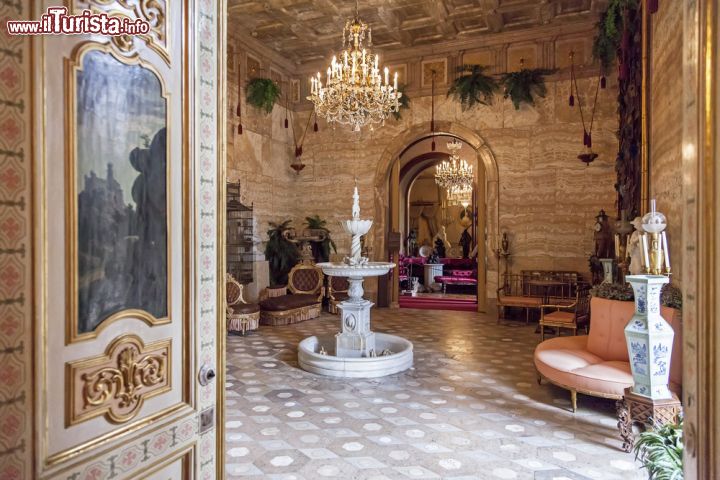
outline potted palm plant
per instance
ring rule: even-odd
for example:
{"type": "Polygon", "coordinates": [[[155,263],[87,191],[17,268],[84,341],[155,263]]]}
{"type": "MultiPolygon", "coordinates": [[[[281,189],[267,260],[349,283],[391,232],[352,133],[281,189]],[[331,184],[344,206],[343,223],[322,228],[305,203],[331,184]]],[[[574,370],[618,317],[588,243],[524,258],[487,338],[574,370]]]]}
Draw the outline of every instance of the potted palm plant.
{"type": "Polygon", "coordinates": [[[636,456],[647,470],[650,480],[683,480],[683,442],[682,419],[676,423],[669,423],[655,430],[650,430],[640,433],[634,448],[636,456]]]}
{"type": "Polygon", "coordinates": [[[287,220],[280,223],[270,222],[270,228],[267,233],[268,239],[265,249],[265,256],[268,261],[270,274],[271,286],[283,285],[287,284],[289,271],[300,261],[300,254],[295,244],[288,240],[285,236],[285,232],[291,229],[290,224],[292,220],[287,220]]]}
{"type": "Polygon", "coordinates": [[[318,242],[311,242],[311,246],[313,254],[313,258],[318,262],[327,262],[330,258],[331,250],[337,254],[336,245],[330,235],[330,231],[327,227],[327,221],[320,218],[318,214],[306,217],[305,225],[308,229],[322,232],[324,239],[318,242]]]}
{"type": "Polygon", "coordinates": [[[461,103],[463,110],[470,110],[478,104],[487,105],[491,105],[494,94],[498,88],[497,81],[491,76],[485,73],[487,67],[479,65],[462,65],[457,68],[458,77],[452,83],[447,94],[448,97],[452,96],[461,103]]]}

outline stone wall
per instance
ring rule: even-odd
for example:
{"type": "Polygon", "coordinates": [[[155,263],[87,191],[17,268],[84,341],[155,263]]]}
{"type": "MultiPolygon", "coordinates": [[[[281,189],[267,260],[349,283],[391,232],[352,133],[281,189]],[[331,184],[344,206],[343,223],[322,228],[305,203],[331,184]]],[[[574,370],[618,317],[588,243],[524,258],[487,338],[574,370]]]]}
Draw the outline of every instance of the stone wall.
{"type": "MultiPolygon", "coordinates": [[[[431,98],[430,69],[441,72],[436,91],[436,121],[479,136],[498,167],[488,178],[499,178],[498,184],[488,185],[488,238],[486,242],[489,298],[495,296],[498,266],[492,252],[497,246],[498,232],[508,231],[511,244],[511,271],[534,268],[588,271],[587,257],[594,249],[592,225],[600,208],[612,216],[615,211],[614,164],[618,147],[616,133],[618,126],[616,111],[617,86],[613,77],[608,78],[608,88],[600,91],[593,132],[593,149],[600,156],[587,168],[576,156],[582,151],[583,130],[577,104],[581,100],[588,116],[598,77],[590,56],[592,38],[580,31],[542,32],[532,38],[516,38],[512,35],[492,37],[493,42],[456,52],[419,51],[412,57],[387,56],[390,68],[400,72],[400,82],[406,84],[411,103],[400,120],[389,119],[384,126],[354,134],[347,126],[330,126],[319,120],[320,131],[307,133],[302,159],[306,166],[297,176],[289,167],[293,153],[292,134],[282,128],[283,108],[276,107],[271,118],[260,115],[248,108],[243,109],[244,136],[231,135],[229,148],[228,177],[241,179],[244,198],[257,204],[258,232],[264,240],[268,221],[291,218],[298,224],[304,216],[317,214],[327,220],[341,256],[349,252],[349,240],[337,223],[349,215],[354,178],[358,179],[363,217],[374,217],[375,225],[366,239],[373,259],[383,256],[381,241],[388,221],[381,212],[388,203],[386,188],[379,188],[388,173],[383,158],[398,157],[406,145],[397,142],[430,121],[431,98]],[[517,110],[498,93],[493,105],[465,111],[445,93],[458,65],[477,62],[488,66],[494,75],[524,67],[559,68],[559,72],[547,78],[548,94],[534,106],[524,106],[517,110]],[[567,106],[570,89],[569,52],[575,52],[581,94],[574,108],[567,106]]],[[[295,113],[295,130],[301,133],[312,107],[305,99],[310,67],[291,64],[252,38],[238,33],[230,38],[230,61],[243,66],[263,64],[264,76],[279,77],[292,89],[290,107],[295,113]]],[[[231,130],[236,129],[235,104],[239,82],[243,88],[243,72],[230,73],[231,130]]]]}
{"type": "Polygon", "coordinates": [[[254,232],[256,239],[257,258],[261,259],[269,223],[291,219],[296,226],[300,226],[304,213],[299,198],[304,194],[295,188],[297,174],[289,167],[294,157],[293,129],[283,126],[287,114],[291,121],[295,113],[281,105],[276,105],[272,113],[268,114],[247,104],[245,98],[247,81],[256,76],[277,78],[281,86],[286,88],[291,79],[286,66],[277,62],[268,54],[249,47],[231,34],[228,52],[228,114],[227,179],[232,182],[240,181],[242,202],[254,206],[254,232]],[[241,108],[243,132],[239,135],[237,127],[239,120],[237,113],[238,92],[242,100],[241,108]]]}
{"type": "MultiPolygon", "coordinates": [[[[523,106],[517,112],[509,101],[497,96],[494,105],[464,112],[457,102],[442,95],[436,95],[436,121],[461,125],[474,131],[487,143],[498,165],[500,189],[499,210],[499,230],[509,232],[512,253],[511,271],[533,268],[587,271],[587,258],[594,248],[592,227],[595,216],[601,208],[610,214],[614,211],[614,163],[617,150],[615,100],[618,91],[610,78],[608,89],[601,91],[593,134],[593,148],[600,156],[587,167],[576,158],[582,148],[582,127],[577,109],[568,107],[569,79],[548,78],[548,95],[534,106],[523,106]]],[[[311,136],[305,147],[305,169],[295,183],[299,189],[316,192],[306,203],[312,212],[327,218],[340,250],[345,253],[350,245],[335,222],[348,215],[353,179],[358,176],[362,210],[367,216],[375,214],[375,200],[386,203],[387,199],[376,199],[374,189],[379,160],[393,140],[415,126],[430,121],[431,96],[420,96],[411,100],[411,108],[403,113],[400,121],[389,120],[384,127],[358,134],[339,126],[334,129],[321,122],[320,132],[311,136]]],[[[594,93],[596,79],[582,79],[578,82],[584,102],[594,93]]],[[[488,297],[495,296],[497,265],[489,258],[488,297]]],[[[384,229],[384,218],[375,218],[373,229],[384,229]]],[[[488,247],[496,248],[491,240],[488,247]]]]}
{"type": "Polygon", "coordinates": [[[681,36],[683,16],[682,10],[664,4],[652,18],[652,30],[651,67],[649,100],[651,107],[650,112],[649,160],[650,164],[650,198],[656,198],[658,209],[667,216],[668,224],[667,232],[670,251],[673,280],[676,284],[681,282],[682,207],[682,114],[683,110],[681,93],[683,88],[682,65],[683,48],[681,36]]]}

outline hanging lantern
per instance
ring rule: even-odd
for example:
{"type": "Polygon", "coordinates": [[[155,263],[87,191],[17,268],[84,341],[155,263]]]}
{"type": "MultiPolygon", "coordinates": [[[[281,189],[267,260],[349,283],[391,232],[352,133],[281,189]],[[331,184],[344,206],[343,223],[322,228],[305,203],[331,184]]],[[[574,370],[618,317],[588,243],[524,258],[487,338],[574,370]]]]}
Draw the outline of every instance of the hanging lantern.
{"type": "Polygon", "coordinates": [[[237,131],[239,135],[242,135],[243,133],[243,127],[241,123],[240,124],[239,122],[237,131]]]}
{"type": "Polygon", "coordinates": [[[319,129],[318,124],[316,118],[313,126],[313,130],[314,132],[318,132],[319,129]]]}
{"type": "Polygon", "coordinates": [[[581,153],[576,157],[588,166],[589,164],[595,160],[598,156],[599,155],[595,153],[588,147],[585,152],[581,153]]]}
{"type": "Polygon", "coordinates": [[[288,129],[287,128],[289,127],[289,123],[287,118],[285,118],[284,123],[284,128],[288,129]]]}
{"type": "Polygon", "coordinates": [[[575,102],[575,100],[574,95],[570,94],[569,99],[569,106],[572,107],[574,106],[575,102]]]}
{"type": "Polygon", "coordinates": [[[606,78],[603,74],[600,79],[600,87],[601,89],[605,89],[606,87],[606,78]]]}

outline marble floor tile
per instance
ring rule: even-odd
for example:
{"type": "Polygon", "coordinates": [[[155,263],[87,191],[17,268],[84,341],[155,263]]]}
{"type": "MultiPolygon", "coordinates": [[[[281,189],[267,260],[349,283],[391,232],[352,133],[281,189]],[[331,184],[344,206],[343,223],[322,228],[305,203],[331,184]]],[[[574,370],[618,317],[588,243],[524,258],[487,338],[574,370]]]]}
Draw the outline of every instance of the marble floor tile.
{"type": "Polygon", "coordinates": [[[227,478],[308,479],[560,479],[640,479],[647,478],[632,454],[620,451],[621,442],[616,426],[614,401],[578,395],[579,409],[575,415],[570,410],[569,393],[552,385],[536,383],[532,355],[539,339],[534,326],[515,321],[496,325],[495,316],[465,312],[381,309],[373,311],[372,330],[402,335],[414,343],[414,366],[406,372],[378,379],[332,379],[304,372],[297,367],[297,342],[310,335],[333,334],[339,329],[338,317],[324,313],[320,318],[289,326],[261,328],[246,337],[231,335],[227,341],[226,416],[227,478]]]}

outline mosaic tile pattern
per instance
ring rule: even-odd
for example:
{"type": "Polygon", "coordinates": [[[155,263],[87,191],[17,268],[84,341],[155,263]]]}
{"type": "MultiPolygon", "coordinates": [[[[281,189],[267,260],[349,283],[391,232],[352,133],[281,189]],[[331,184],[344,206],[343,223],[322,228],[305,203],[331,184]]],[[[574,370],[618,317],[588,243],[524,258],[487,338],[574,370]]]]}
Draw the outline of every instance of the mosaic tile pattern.
{"type": "Polygon", "coordinates": [[[228,478],[307,479],[547,479],[646,479],[632,455],[621,451],[613,401],[579,396],[579,411],[572,415],[568,392],[550,385],[536,383],[532,359],[533,350],[539,339],[534,326],[518,322],[496,325],[494,316],[463,312],[382,309],[373,311],[373,330],[403,335],[415,344],[415,367],[407,372],[379,379],[357,380],[329,379],[297,369],[297,342],[309,335],[332,335],[338,330],[338,317],[324,314],[319,318],[294,325],[279,327],[262,327],[248,337],[228,337],[226,436],[228,478]]]}

